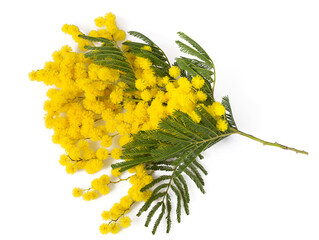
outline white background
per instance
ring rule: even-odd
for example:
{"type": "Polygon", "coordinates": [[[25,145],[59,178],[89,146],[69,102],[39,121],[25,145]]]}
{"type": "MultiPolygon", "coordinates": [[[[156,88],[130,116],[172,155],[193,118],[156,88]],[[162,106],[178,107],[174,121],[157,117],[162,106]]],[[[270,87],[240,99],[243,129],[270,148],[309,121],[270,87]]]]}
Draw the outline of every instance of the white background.
{"type": "Polygon", "coordinates": [[[318,123],[319,39],[318,28],[319,18],[317,1],[300,0],[252,1],[104,1],[29,1],[6,1],[0,6],[1,42],[1,77],[0,100],[1,107],[0,130],[1,135],[0,214],[0,239],[47,239],[178,239],[253,240],[259,239],[286,240],[319,240],[319,191],[318,123]],[[87,202],[72,197],[71,192],[74,186],[88,187],[93,177],[82,173],[68,176],[58,162],[59,155],[63,152],[60,147],[51,143],[52,132],[44,128],[43,105],[47,88],[43,84],[29,81],[27,75],[31,70],[42,68],[45,61],[51,60],[51,53],[65,44],[74,45],[69,37],[61,32],[63,23],[76,24],[86,33],[94,26],[94,19],[110,11],[117,15],[118,25],[125,30],[135,30],[145,33],[166,51],[172,60],[179,54],[175,43],[177,31],[183,31],[200,43],[207,51],[215,62],[217,74],[216,95],[218,99],[229,94],[237,124],[241,130],[266,140],[273,141],[309,151],[309,156],[265,146],[240,136],[232,136],[205,152],[204,164],[210,173],[205,179],[207,193],[203,196],[196,188],[191,189],[190,217],[183,215],[181,225],[174,222],[169,236],[164,233],[164,227],[160,227],[156,235],[152,236],[151,229],[143,226],[145,217],[138,218],[131,214],[134,225],[116,235],[102,236],[97,228],[102,223],[100,213],[107,209],[127,191],[128,185],[123,184],[117,191],[95,201],[87,202]]]}

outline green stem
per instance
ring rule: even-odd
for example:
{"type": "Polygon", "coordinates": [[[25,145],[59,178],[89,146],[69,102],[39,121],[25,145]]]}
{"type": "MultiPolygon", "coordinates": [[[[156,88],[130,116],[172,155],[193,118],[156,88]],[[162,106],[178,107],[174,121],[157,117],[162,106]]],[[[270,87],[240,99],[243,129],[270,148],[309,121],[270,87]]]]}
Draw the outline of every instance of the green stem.
{"type": "Polygon", "coordinates": [[[289,150],[294,151],[294,152],[308,155],[308,152],[304,151],[305,150],[300,150],[280,144],[276,142],[271,142],[265,141],[249,134],[243,132],[233,128],[230,129],[236,133],[251,139],[258,142],[262,143],[263,145],[267,145],[281,148],[287,150],[289,150]]]}

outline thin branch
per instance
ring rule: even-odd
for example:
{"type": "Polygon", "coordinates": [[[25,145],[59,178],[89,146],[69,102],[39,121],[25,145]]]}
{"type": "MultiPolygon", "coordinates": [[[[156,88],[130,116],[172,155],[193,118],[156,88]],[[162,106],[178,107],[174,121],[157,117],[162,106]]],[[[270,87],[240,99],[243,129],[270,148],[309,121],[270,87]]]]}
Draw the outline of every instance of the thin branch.
{"type": "Polygon", "coordinates": [[[289,150],[294,151],[294,152],[303,154],[308,155],[309,153],[303,150],[299,150],[294,148],[283,145],[276,142],[271,142],[265,141],[249,134],[243,132],[233,128],[230,129],[234,131],[234,133],[236,133],[246,137],[258,142],[262,143],[263,145],[267,145],[281,148],[287,150],[289,150]]]}

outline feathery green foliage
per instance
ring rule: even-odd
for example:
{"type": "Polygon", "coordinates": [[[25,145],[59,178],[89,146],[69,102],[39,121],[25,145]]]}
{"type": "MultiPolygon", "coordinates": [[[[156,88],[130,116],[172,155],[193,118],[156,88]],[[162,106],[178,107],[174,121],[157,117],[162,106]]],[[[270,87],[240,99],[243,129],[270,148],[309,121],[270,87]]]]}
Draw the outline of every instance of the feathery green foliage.
{"type": "MultiPolygon", "coordinates": [[[[87,51],[84,56],[92,59],[96,64],[104,66],[121,71],[120,72],[120,80],[127,84],[129,87],[129,91],[136,90],[135,85],[136,77],[133,68],[129,62],[127,57],[125,53],[119,47],[116,42],[102,37],[94,37],[83,35],[78,36],[82,38],[90,41],[93,43],[99,43],[99,46],[86,46],[87,51]]],[[[141,33],[134,31],[130,31],[129,34],[142,40],[145,43],[131,42],[125,42],[122,44],[129,47],[128,52],[141,57],[148,58],[152,63],[152,68],[156,74],[160,76],[164,76],[168,75],[168,71],[170,67],[169,61],[164,52],[152,41],[141,33]],[[152,50],[150,51],[144,49],[145,46],[149,46],[152,50]]]]}
{"type": "Polygon", "coordinates": [[[197,106],[196,111],[202,120],[197,124],[185,113],[178,111],[164,119],[158,124],[160,129],[140,132],[134,136],[133,141],[123,146],[123,158],[130,160],[120,162],[112,165],[113,168],[120,168],[120,171],[130,168],[142,163],[146,163],[146,169],[160,171],[166,173],[155,178],[152,182],[141,189],[143,191],[153,188],[153,192],[151,196],[138,212],[138,216],[150,209],[145,225],[148,226],[156,212],[160,210],[159,216],[154,225],[152,233],[155,233],[159,223],[163,217],[165,211],[167,214],[166,220],[168,233],[170,231],[171,223],[171,195],[173,192],[177,200],[176,211],[177,221],[181,222],[181,209],[183,205],[185,214],[189,215],[189,203],[190,199],[187,181],[185,177],[191,179],[201,192],[205,193],[202,174],[207,174],[206,170],[198,161],[199,155],[209,147],[226,137],[234,133],[231,129],[221,132],[216,128],[216,121],[207,111],[204,106],[197,106]],[[146,142],[150,144],[141,144],[146,142]]]}
{"type": "Polygon", "coordinates": [[[163,50],[159,48],[156,44],[147,37],[144,35],[138,32],[134,31],[130,31],[129,34],[137,38],[141,39],[144,43],[130,42],[124,42],[123,45],[129,46],[129,52],[137,56],[147,58],[152,62],[152,68],[156,74],[160,76],[164,76],[168,75],[168,71],[170,67],[170,64],[168,59],[163,50]],[[147,46],[150,47],[151,51],[143,49],[147,46]]]}
{"type": "Polygon", "coordinates": [[[84,56],[90,58],[96,64],[115,69],[120,71],[120,80],[127,84],[131,89],[135,89],[135,82],[136,78],[132,67],[123,51],[119,48],[115,41],[110,40],[102,37],[94,37],[83,35],[78,36],[82,38],[90,41],[93,43],[99,43],[101,46],[86,46],[87,51],[84,56]]]}
{"type": "Polygon", "coordinates": [[[229,100],[229,97],[228,96],[224,96],[222,100],[222,104],[224,105],[226,112],[225,117],[226,115],[226,120],[227,120],[230,126],[236,129],[237,129],[237,128],[233,115],[229,100]]]}
{"type": "Polygon", "coordinates": [[[195,59],[193,58],[182,57],[176,58],[176,65],[187,73],[185,76],[189,78],[199,75],[203,77],[205,81],[205,84],[202,90],[207,95],[207,99],[205,105],[212,104],[214,100],[212,88],[210,84],[215,82],[215,70],[214,63],[203,48],[196,42],[188,36],[182,32],[178,32],[179,36],[191,45],[190,46],[178,40],[176,43],[179,47],[181,51],[194,57],[196,57],[195,59]]]}

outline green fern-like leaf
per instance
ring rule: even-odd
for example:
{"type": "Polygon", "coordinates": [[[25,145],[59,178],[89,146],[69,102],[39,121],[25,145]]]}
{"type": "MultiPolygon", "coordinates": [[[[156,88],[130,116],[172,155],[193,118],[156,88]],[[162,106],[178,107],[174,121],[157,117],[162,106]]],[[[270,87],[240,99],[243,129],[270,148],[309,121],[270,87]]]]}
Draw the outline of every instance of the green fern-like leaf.
{"type": "Polygon", "coordinates": [[[211,62],[207,57],[191,47],[184,43],[178,40],[177,39],[176,43],[179,47],[181,51],[185,53],[193,56],[198,58],[204,62],[206,64],[212,68],[213,66],[211,62]]]}
{"type": "Polygon", "coordinates": [[[189,180],[193,182],[202,193],[205,193],[204,186],[205,185],[203,175],[207,174],[206,169],[197,160],[204,157],[200,154],[209,147],[215,144],[226,137],[234,133],[230,128],[224,132],[220,132],[216,127],[216,121],[207,111],[204,106],[198,106],[195,110],[201,118],[200,122],[196,123],[185,113],[178,111],[164,119],[160,122],[158,130],[143,131],[133,136],[133,141],[123,146],[123,158],[130,160],[117,163],[112,165],[113,168],[120,168],[120,171],[128,169],[142,163],[146,164],[146,169],[163,171],[165,174],[155,177],[152,182],[142,188],[141,191],[145,191],[149,189],[153,189],[153,193],[146,203],[140,209],[138,216],[145,212],[149,211],[145,225],[149,225],[156,212],[160,212],[151,232],[155,233],[160,222],[163,218],[164,212],[168,213],[166,214],[167,233],[171,229],[171,207],[172,193],[175,197],[177,202],[176,208],[177,222],[181,222],[182,206],[187,216],[189,213],[189,205],[190,199],[188,185],[189,180]]]}
{"type": "Polygon", "coordinates": [[[136,31],[129,31],[128,33],[133,36],[140,39],[145,42],[151,46],[156,46],[156,44],[147,37],[141,33],[140,33],[136,31]]]}
{"type": "Polygon", "coordinates": [[[160,206],[164,206],[162,202],[158,202],[158,204],[157,202],[153,208],[152,208],[147,217],[147,219],[145,223],[145,226],[148,227],[151,220],[154,215],[159,208],[160,206]]]}
{"type": "Polygon", "coordinates": [[[168,75],[168,69],[170,68],[170,64],[168,59],[163,50],[158,47],[154,42],[144,35],[138,32],[134,31],[130,31],[129,34],[142,40],[144,43],[129,42],[125,42],[122,44],[129,46],[129,52],[137,56],[148,58],[152,63],[152,68],[157,76],[164,76],[168,75]],[[151,48],[151,51],[145,50],[144,47],[147,46],[151,48]]]}
{"type": "Polygon", "coordinates": [[[124,82],[128,85],[130,89],[135,89],[135,82],[136,78],[132,67],[124,53],[117,45],[116,42],[110,40],[105,38],[99,37],[94,37],[83,35],[78,36],[82,38],[88,40],[92,42],[97,42],[103,44],[100,46],[86,46],[87,51],[84,56],[92,59],[94,63],[100,65],[114,69],[120,71],[120,80],[124,82]]]}
{"type": "MultiPolygon", "coordinates": [[[[164,196],[165,194],[165,192],[161,192],[157,194],[152,194],[152,195],[148,200],[141,208],[138,213],[137,216],[140,216],[143,212],[147,211],[153,202],[159,198],[164,196]]],[[[162,188],[162,184],[159,188],[162,188]]]]}
{"type": "MultiPolygon", "coordinates": [[[[153,227],[152,234],[155,234],[158,227],[165,213],[166,208],[167,209],[166,207],[168,206],[165,207],[164,203],[162,203],[161,213],[159,215],[153,227]]],[[[168,228],[170,227],[169,225],[168,228]]]]}
{"type": "Polygon", "coordinates": [[[203,172],[206,176],[208,174],[207,170],[203,167],[205,166],[202,166],[199,162],[195,160],[193,163],[195,167],[196,167],[202,171],[200,172],[203,172]]]}
{"type": "Polygon", "coordinates": [[[222,100],[222,104],[224,105],[226,112],[226,118],[228,122],[231,126],[232,127],[236,129],[237,129],[237,128],[233,115],[229,100],[228,96],[224,96],[222,100]]]}
{"type": "Polygon", "coordinates": [[[128,42],[124,42],[123,45],[129,46],[129,50],[131,51],[135,51],[137,52],[141,50],[139,49],[143,49],[148,46],[151,47],[151,51],[153,55],[160,59],[164,61],[166,60],[164,56],[163,55],[162,50],[158,48],[148,44],[136,42],[132,42],[126,41],[128,42]]]}
{"type": "Polygon", "coordinates": [[[201,54],[208,59],[211,60],[209,56],[203,48],[196,42],[184,33],[182,32],[178,32],[178,34],[181,38],[185,40],[189,43],[201,54]]]}
{"type": "Polygon", "coordinates": [[[179,68],[182,69],[184,75],[189,78],[189,79],[198,75],[203,77],[205,81],[204,87],[201,89],[207,94],[207,99],[205,102],[206,105],[213,103],[214,99],[213,94],[213,90],[210,84],[215,82],[215,68],[213,62],[203,48],[196,42],[184,33],[180,32],[179,31],[178,35],[189,43],[191,46],[188,45],[180,41],[176,41],[177,44],[182,52],[193,56],[198,59],[186,58],[188,57],[182,57],[176,58],[176,63],[179,68]]]}
{"type": "Polygon", "coordinates": [[[171,228],[171,222],[172,224],[171,217],[171,212],[172,208],[170,195],[167,195],[166,200],[167,215],[166,220],[167,218],[167,224],[166,233],[169,233],[171,228]]]}
{"type": "Polygon", "coordinates": [[[177,218],[177,222],[180,223],[181,221],[181,196],[179,192],[175,186],[173,184],[171,187],[172,190],[175,194],[177,199],[176,214],[177,218]]]}

